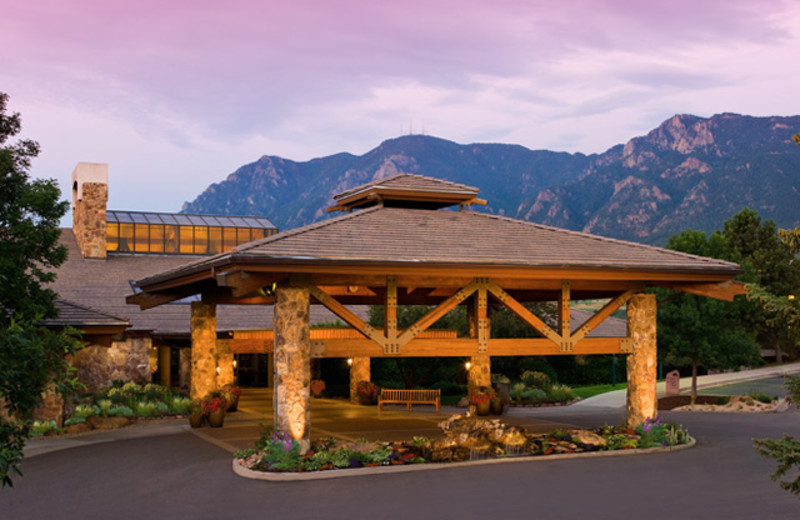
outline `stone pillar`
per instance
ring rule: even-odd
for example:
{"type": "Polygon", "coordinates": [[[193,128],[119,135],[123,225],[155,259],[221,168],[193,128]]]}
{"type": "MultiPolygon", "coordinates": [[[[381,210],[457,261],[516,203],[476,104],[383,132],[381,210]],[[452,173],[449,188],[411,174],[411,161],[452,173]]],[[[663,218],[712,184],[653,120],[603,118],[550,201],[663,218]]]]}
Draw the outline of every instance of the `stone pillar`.
{"type": "Polygon", "coordinates": [[[103,259],[107,258],[106,243],[107,239],[106,228],[107,222],[106,207],[108,196],[108,165],[97,163],[78,163],[72,175],[72,189],[73,231],[80,250],[84,258],[92,258],[103,259]]]}
{"type": "Polygon", "coordinates": [[[632,338],[633,346],[633,352],[628,355],[627,362],[628,383],[627,390],[627,422],[629,429],[634,427],[648,418],[654,418],[657,414],[656,383],[657,373],[657,342],[656,333],[657,323],[656,319],[657,311],[656,295],[651,294],[636,294],[627,302],[628,337],[632,338]]]}
{"type": "Polygon", "coordinates": [[[55,421],[58,427],[62,427],[64,418],[64,400],[60,393],[57,392],[54,385],[50,384],[41,395],[43,400],[40,405],[34,410],[33,415],[34,420],[46,421],[51,420],[55,421]]]}
{"type": "Polygon", "coordinates": [[[171,348],[167,346],[160,346],[158,349],[158,367],[160,379],[160,384],[166,387],[171,387],[171,348]]]}
{"type": "Polygon", "coordinates": [[[274,309],[275,345],[274,350],[275,384],[273,405],[276,430],[287,432],[300,444],[302,453],[307,452],[310,446],[310,341],[309,325],[310,311],[309,289],[301,278],[277,284],[274,309]]]}
{"type": "Polygon", "coordinates": [[[233,354],[230,352],[228,340],[217,340],[216,348],[217,350],[217,365],[220,369],[219,374],[217,377],[217,384],[220,388],[225,385],[234,385],[233,354]]]}
{"type": "Polygon", "coordinates": [[[216,305],[201,302],[191,302],[191,368],[190,395],[192,399],[200,399],[217,389],[216,375],[216,305]]]}
{"type": "Polygon", "coordinates": [[[350,366],[350,401],[355,404],[359,404],[359,399],[357,389],[357,384],[361,381],[371,381],[371,374],[370,357],[354,357],[350,366]]]}
{"type": "Polygon", "coordinates": [[[481,386],[491,387],[491,365],[490,356],[483,354],[478,354],[470,358],[471,367],[468,373],[468,387],[471,393],[473,388],[481,386]]]}

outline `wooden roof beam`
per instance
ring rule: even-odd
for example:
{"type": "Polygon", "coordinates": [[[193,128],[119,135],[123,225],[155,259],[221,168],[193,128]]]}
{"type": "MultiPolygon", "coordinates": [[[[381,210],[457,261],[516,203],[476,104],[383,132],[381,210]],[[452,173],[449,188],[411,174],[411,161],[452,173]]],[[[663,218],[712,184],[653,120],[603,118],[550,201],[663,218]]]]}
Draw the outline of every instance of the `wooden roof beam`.
{"type": "Polygon", "coordinates": [[[746,286],[743,282],[731,280],[720,283],[655,283],[655,285],[683,292],[712,298],[720,300],[732,302],[736,296],[747,295],[746,286]]]}

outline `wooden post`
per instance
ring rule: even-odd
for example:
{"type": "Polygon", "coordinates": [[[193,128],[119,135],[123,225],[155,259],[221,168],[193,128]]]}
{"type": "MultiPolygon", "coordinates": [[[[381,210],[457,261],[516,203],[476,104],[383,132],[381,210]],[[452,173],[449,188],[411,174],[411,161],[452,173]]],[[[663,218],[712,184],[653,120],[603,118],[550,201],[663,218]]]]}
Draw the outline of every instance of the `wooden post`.
{"type": "Polygon", "coordinates": [[[275,425],[277,430],[287,433],[300,444],[302,454],[306,453],[310,446],[310,348],[309,315],[310,293],[306,280],[294,278],[277,284],[274,311],[275,341],[274,352],[275,379],[274,402],[275,425]]]}
{"type": "Polygon", "coordinates": [[[470,357],[470,368],[468,374],[468,387],[470,394],[475,387],[485,386],[491,386],[491,360],[488,354],[480,352],[480,345],[481,335],[488,339],[490,327],[487,311],[485,293],[482,300],[479,292],[467,301],[467,315],[470,337],[476,339],[476,354],[470,357]]]}
{"type": "Polygon", "coordinates": [[[628,320],[628,336],[632,338],[633,352],[628,355],[627,364],[628,376],[627,399],[627,423],[629,428],[633,428],[647,419],[656,417],[657,413],[656,385],[657,367],[656,330],[656,317],[657,309],[656,296],[652,294],[635,294],[628,302],[627,312],[628,320]]]}
{"type": "Polygon", "coordinates": [[[191,360],[190,395],[192,399],[202,399],[217,388],[216,383],[216,305],[200,301],[191,303],[191,360]]]}
{"type": "Polygon", "coordinates": [[[171,374],[170,370],[171,352],[171,347],[167,346],[159,346],[158,351],[159,383],[165,387],[171,387],[171,374]]]}

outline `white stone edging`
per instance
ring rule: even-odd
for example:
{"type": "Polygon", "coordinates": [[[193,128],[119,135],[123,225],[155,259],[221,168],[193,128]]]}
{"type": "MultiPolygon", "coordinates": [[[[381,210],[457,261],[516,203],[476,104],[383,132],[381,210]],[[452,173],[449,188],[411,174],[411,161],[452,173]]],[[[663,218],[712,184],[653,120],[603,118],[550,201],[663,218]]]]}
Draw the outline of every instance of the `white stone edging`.
{"type": "Polygon", "coordinates": [[[690,436],[688,443],[675,446],[598,451],[539,456],[522,456],[459,462],[410,464],[391,466],[383,466],[337,469],[332,470],[301,472],[268,472],[253,470],[240,465],[237,459],[233,459],[232,465],[233,472],[243,478],[276,482],[303,481],[400,473],[497,464],[533,462],[557,460],[618,456],[627,456],[658,453],[666,453],[690,449],[696,445],[696,439],[690,436]]]}

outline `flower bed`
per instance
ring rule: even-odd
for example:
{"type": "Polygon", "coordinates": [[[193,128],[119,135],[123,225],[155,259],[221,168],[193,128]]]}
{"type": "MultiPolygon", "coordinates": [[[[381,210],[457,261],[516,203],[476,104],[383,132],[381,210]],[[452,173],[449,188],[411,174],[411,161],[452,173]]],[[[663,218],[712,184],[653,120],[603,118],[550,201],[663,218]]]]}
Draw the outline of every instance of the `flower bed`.
{"type": "Polygon", "coordinates": [[[605,425],[594,430],[558,430],[545,434],[528,434],[524,428],[506,424],[497,419],[487,420],[471,416],[456,415],[439,424],[445,436],[439,439],[415,437],[412,441],[394,442],[370,442],[364,439],[354,442],[346,442],[328,438],[313,442],[309,451],[301,456],[299,444],[283,432],[266,433],[256,442],[254,448],[238,452],[234,455],[236,463],[249,470],[265,472],[310,472],[365,467],[413,465],[434,462],[451,462],[601,451],[626,450],[686,444],[690,442],[690,436],[682,427],[672,424],[661,423],[658,419],[646,421],[633,430],[605,425]]]}

